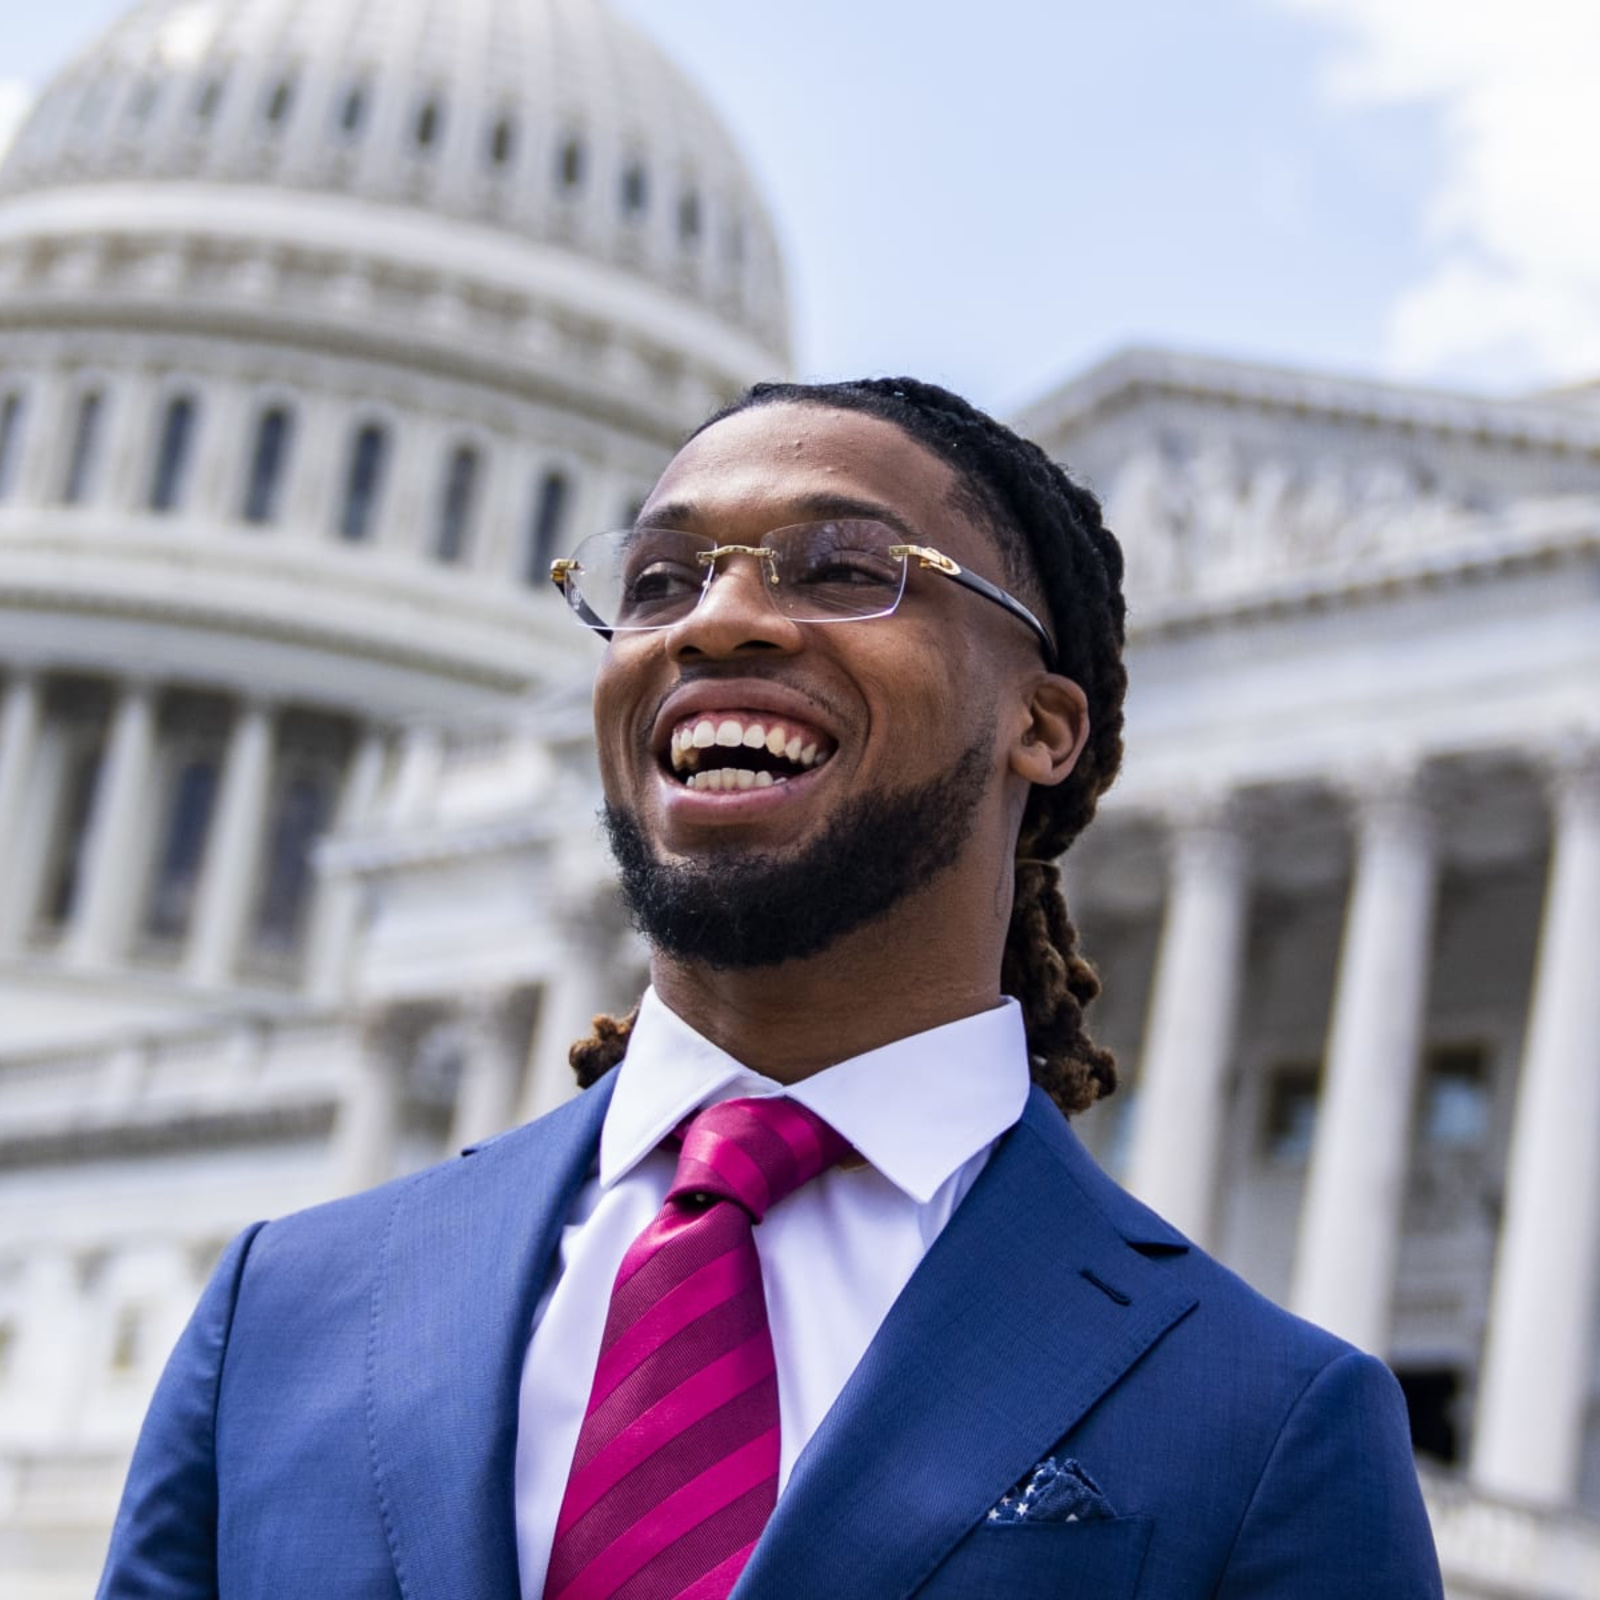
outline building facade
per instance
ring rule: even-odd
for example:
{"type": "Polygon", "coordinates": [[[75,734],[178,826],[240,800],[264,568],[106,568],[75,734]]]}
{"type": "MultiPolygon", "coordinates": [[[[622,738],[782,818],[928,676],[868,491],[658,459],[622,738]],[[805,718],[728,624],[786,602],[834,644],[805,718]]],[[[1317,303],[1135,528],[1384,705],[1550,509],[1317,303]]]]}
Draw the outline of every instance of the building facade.
{"type": "MultiPolygon", "coordinates": [[[[165,1],[137,8],[49,86],[0,171],[0,1592],[45,1600],[89,1586],[145,1399],[213,1259],[238,1227],[420,1166],[571,1093],[565,1052],[596,1010],[626,1008],[643,982],[644,953],[619,912],[598,830],[587,692],[598,646],[564,614],[543,573],[580,532],[625,522],[680,436],[719,401],[788,364],[782,268],[770,221],[726,134],[667,60],[595,0],[165,1]]],[[[1128,769],[1066,868],[1073,909],[1106,980],[1097,1029],[1119,1051],[1125,1087],[1081,1126],[1102,1161],[1258,1287],[1387,1357],[1405,1383],[1453,1600],[1600,1596],[1600,1238],[1600,402],[1586,392],[1494,403],[1149,352],[1118,357],[1039,401],[1019,423],[1104,493],[1130,562],[1128,769]]]]}

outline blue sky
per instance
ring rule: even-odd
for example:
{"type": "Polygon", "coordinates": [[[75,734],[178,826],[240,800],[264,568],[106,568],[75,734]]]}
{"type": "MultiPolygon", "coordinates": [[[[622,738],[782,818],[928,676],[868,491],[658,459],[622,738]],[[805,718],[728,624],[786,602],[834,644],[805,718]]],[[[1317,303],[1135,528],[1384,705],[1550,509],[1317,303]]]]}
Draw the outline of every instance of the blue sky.
{"type": "MultiPolygon", "coordinates": [[[[1583,0],[1277,0],[813,0],[780,8],[736,0],[612,0],[683,64],[725,116],[771,202],[789,260],[800,372],[807,376],[904,370],[946,381],[989,406],[1011,409],[1121,345],[1147,343],[1451,385],[1512,390],[1600,375],[1600,208],[1588,204],[1590,154],[1600,143],[1600,7],[1583,0]]],[[[0,95],[16,104],[122,8],[126,0],[1,0],[0,95]]]]}

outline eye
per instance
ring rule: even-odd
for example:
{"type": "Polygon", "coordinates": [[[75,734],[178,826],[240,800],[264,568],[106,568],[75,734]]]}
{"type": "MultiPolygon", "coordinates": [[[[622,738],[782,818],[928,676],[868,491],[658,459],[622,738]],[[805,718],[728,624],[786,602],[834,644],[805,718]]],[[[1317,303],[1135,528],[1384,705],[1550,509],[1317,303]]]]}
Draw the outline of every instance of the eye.
{"type": "Polygon", "coordinates": [[[901,560],[885,554],[885,542],[858,524],[821,524],[807,530],[809,536],[788,551],[792,572],[791,581],[811,588],[894,587],[900,582],[901,560]]]}
{"type": "Polygon", "coordinates": [[[898,562],[869,551],[837,550],[811,560],[799,574],[796,581],[812,585],[881,585],[895,582],[898,575],[898,562]]]}
{"type": "Polygon", "coordinates": [[[628,608],[659,605],[696,594],[704,582],[704,568],[679,561],[656,559],[624,574],[623,601],[628,608]]]}

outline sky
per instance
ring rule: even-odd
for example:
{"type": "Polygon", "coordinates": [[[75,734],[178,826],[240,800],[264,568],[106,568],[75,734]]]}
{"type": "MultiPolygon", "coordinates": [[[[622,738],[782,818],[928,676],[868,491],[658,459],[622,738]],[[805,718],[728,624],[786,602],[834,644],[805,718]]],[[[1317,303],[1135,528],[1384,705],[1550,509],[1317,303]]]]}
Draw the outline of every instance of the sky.
{"type": "MultiPolygon", "coordinates": [[[[902,371],[948,383],[989,408],[1016,409],[1121,347],[1152,345],[1452,387],[1511,393],[1600,377],[1600,210],[1591,193],[1600,124],[1600,5],[1593,0],[948,0],[815,0],[775,7],[742,0],[612,0],[681,64],[721,112],[772,206],[789,270],[798,372],[807,378],[902,371]]],[[[49,75],[127,6],[127,0],[0,0],[0,138],[49,75]]]]}

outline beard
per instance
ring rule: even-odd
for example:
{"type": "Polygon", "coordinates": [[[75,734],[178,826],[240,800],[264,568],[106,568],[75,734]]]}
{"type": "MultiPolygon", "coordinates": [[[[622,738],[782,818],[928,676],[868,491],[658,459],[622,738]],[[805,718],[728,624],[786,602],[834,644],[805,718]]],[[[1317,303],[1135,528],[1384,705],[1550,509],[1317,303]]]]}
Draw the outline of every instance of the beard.
{"type": "Polygon", "coordinates": [[[687,862],[664,862],[655,855],[634,813],[607,803],[600,812],[619,871],[622,894],[635,927],[661,954],[720,970],[750,970],[817,955],[844,936],[876,920],[950,864],[971,833],[977,809],[989,784],[992,755],[987,739],[970,747],[947,773],[905,790],[855,795],[844,802],[823,833],[793,854],[730,850],[687,862]]]}

